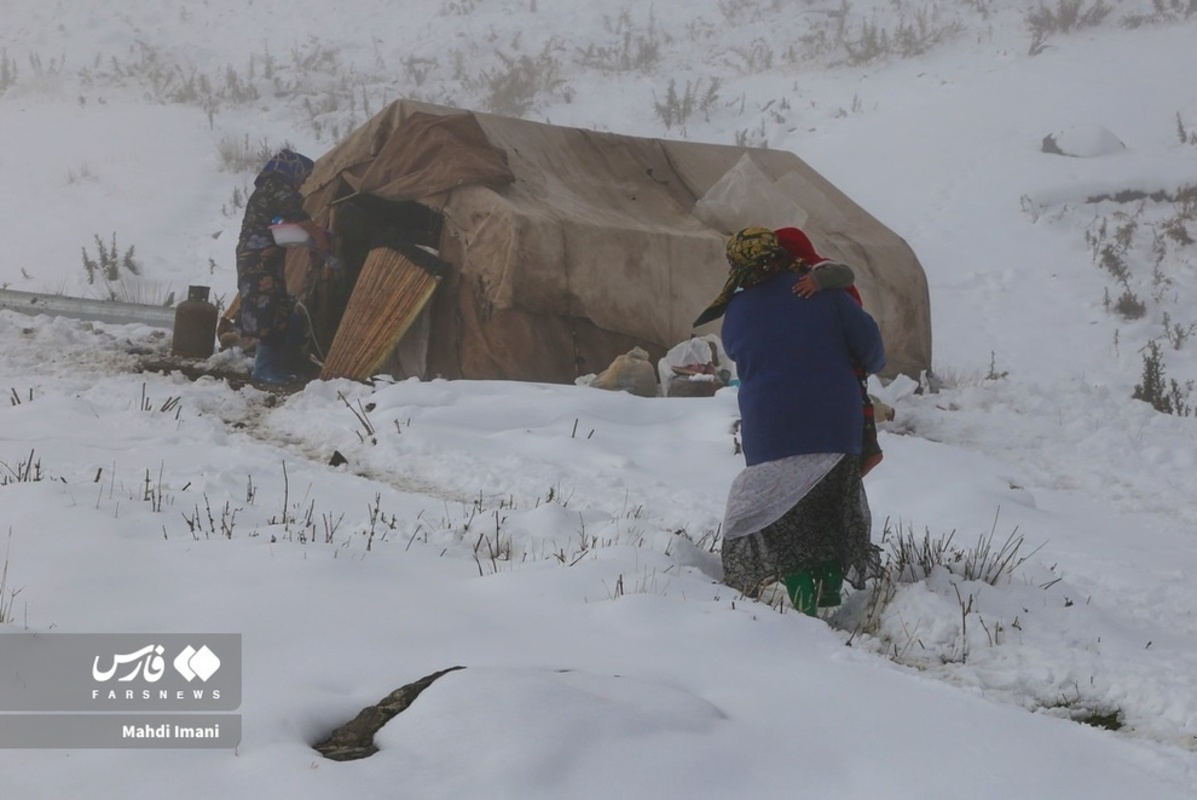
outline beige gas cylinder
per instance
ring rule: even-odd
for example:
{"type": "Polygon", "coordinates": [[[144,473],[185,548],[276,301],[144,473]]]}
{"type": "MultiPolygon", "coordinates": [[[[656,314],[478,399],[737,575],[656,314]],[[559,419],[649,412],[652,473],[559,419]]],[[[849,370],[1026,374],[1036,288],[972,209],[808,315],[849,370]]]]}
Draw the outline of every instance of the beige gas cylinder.
{"type": "Polygon", "coordinates": [[[174,326],[172,351],[175,356],[203,359],[211,356],[214,352],[218,313],[216,306],[209,301],[209,286],[190,286],[187,300],[177,305],[174,326]]]}

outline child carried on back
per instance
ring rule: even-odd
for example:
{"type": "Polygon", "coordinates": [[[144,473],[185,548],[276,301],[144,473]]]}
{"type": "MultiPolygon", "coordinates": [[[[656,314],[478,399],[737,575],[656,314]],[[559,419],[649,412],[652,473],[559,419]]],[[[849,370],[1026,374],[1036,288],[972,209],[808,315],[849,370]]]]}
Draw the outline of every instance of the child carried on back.
{"type": "MultiPolygon", "coordinates": [[[[784,227],[774,231],[779,243],[803,268],[798,272],[802,276],[793,288],[794,293],[804,298],[826,289],[843,289],[863,305],[859,292],[854,285],[855,275],[851,268],[846,265],[824,258],[817,253],[806,234],[798,228],[784,227]]],[[[864,416],[864,433],[861,457],[861,471],[862,477],[883,460],[883,453],[879,445],[873,403],[867,388],[867,373],[859,365],[855,368],[860,382],[864,416]]]]}

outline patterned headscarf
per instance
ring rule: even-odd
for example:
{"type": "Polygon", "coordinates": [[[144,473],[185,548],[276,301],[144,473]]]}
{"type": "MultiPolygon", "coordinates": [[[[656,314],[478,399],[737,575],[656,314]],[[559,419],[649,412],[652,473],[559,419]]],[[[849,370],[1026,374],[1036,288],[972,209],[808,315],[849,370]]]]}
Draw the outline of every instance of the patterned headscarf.
{"type": "Polygon", "coordinates": [[[259,186],[270,174],[278,174],[282,176],[291,184],[294,189],[298,190],[311,174],[315,164],[310,158],[289,149],[283,149],[268,161],[255,180],[255,186],[259,186]]]}
{"type": "Polygon", "coordinates": [[[761,227],[748,227],[731,236],[726,247],[726,256],[729,266],[729,276],[721,292],[692,325],[697,327],[722,316],[733,294],[738,290],[751,287],[783,271],[798,271],[801,267],[780,243],[774,231],[761,227]]]}

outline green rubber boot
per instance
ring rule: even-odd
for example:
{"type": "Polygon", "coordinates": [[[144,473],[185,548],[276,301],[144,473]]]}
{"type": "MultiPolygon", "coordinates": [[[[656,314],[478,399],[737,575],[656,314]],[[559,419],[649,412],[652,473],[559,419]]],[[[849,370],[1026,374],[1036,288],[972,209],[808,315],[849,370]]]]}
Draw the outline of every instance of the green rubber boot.
{"type": "Polygon", "coordinates": [[[809,616],[816,616],[818,607],[815,581],[812,572],[808,571],[785,576],[783,580],[789,597],[795,609],[809,616]]]}
{"type": "Polygon", "coordinates": [[[812,572],[817,594],[817,607],[834,607],[842,604],[842,590],[844,578],[843,567],[838,562],[830,561],[817,566],[812,572]]]}

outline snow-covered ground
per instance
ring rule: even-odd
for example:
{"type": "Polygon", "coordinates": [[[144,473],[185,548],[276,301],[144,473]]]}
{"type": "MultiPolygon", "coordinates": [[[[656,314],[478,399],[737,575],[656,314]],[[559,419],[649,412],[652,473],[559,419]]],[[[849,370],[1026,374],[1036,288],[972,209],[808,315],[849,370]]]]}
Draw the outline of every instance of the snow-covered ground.
{"type": "Polygon", "coordinates": [[[0,288],[156,301],[197,282],[231,298],[238,198],[252,180],[255,153],[287,142],[314,156],[390,99],[407,96],[634,134],[765,145],[794,151],[911,243],[930,277],[938,394],[903,379],[874,390],[898,411],[881,435],[887,459],[867,480],[878,541],[949,542],[967,556],[982,543],[1013,549],[1012,570],[993,585],[941,568],[897,586],[880,616],[869,618],[865,592],[822,622],[740,598],[720,584],[717,532],[729,483],[743,464],[733,445],[734,389],[708,399],[646,399],[581,387],[491,382],[314,383],[288,398],[138,370],[142,359],[169,350],[169,331],[0,313],[0,537],[5,538],[0,609],[4,632],[231,632],[243,634],[243,733],[238,750],[0,750],[0,795],[9,798],[243,797],[724,797],[741,794],[894,798],[1190,798],[1197,795],[1197,478],[1197,421],[1131,399],[1152,339],[1180,393],[1197,374],[1197,343],[1188,340],[1197,288],[1196,210],[1197,102],[1192,93],[1197,16],[1170,2],[1170,19],[1127,26],[1152,3],[1117,2],[1100,25],[1050,35],[1035,56],[1027,13],[1065,5],[709,1],[620,6],[567,0],[313,3],[188,3],[6,2],[0,40],[0,288]],[[333,728],[399,686],[458,664],[378,734],[379,754],[363,761],[332,763],[310,748],[333,728]],[[87,283],[80,255],[115,237],[119,253],[133,245],[140,273],[108,286],[87,283]],[[713,100],[668,126],[661,112],[670,82],[713,100]],[[941,42],[908,59],[895,43],[903,25],[941,42]],[[867,60],[870,27],[888,32],[889,55],[867,60]],[[496,93],[503,74],[518,74],[535,92],[496,93]],[[1137,319],[1115,308],[1126,293],[1145,307],[1137,319]],[[1073,157],[1043,153],[1047,135],[1073,157]],[[1114,719],[1117,731],[1079,723],[1114,719]]]}

